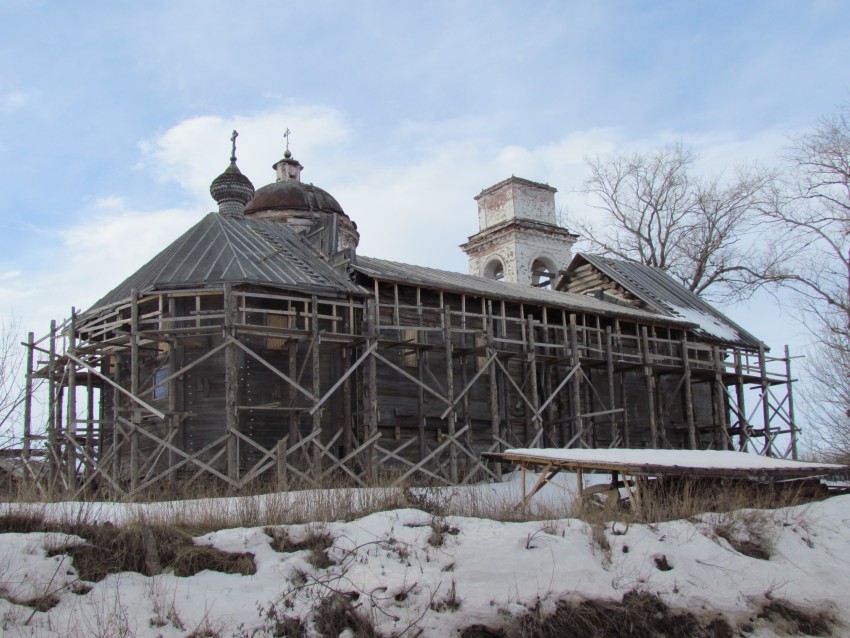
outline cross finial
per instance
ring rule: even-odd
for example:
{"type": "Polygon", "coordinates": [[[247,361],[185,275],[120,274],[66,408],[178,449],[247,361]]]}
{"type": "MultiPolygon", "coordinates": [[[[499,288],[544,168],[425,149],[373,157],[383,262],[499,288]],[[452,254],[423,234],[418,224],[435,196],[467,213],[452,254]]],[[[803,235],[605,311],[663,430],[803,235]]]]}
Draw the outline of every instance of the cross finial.
{"type": "Polygon", "coordinates": [[[285,137],[286,141],[286,149],[288,152],[289,148],[289,138],[291,134],[290,128],[286,128],[286,129],[283,135],[285,137]]]}
{"type": "Polygon", "coordinates": [[[231,163],[236,161],[236,139],[239,133],[234,129],[230,138],[232,143],[231,163]]]}

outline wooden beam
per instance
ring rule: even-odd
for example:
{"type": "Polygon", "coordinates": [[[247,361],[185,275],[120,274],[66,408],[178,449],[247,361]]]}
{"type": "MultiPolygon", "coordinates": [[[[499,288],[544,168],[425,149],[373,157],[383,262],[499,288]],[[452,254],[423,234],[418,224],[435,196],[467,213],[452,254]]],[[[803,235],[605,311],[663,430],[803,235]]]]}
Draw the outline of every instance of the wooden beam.
{"type": "Polygon", "coordinates": [[[656,381],[654,376],[647,328],[644,325],[641,329],[641,338],[643,346],[643,368],[646,387],[648,417],[650,429],[651,447],[655,450],[658,446],[658,431],[656,417],[655,397],[656,395],[655,389],[656,381]]]}
{"type": "MultiPolygon", "coordinates": [[[[140,382],[139,329],[139,316],[138,293],[136,289],[131,290],[131,331],[130,390],[130,394],[138,404],[144,403],[138,398],[140,382]]],[[[130,457],[129,461],[130,473],[130,491],[134,492],[138,489],[140,476],[139,457],[139,445],[138,432],[140,428],[140,421],[141,415],[136,411],[132,412],[132,427],[129,434],[130,438],[130,457]]],[[[165,417],[160,413],[160,418],[165,417]]]]}

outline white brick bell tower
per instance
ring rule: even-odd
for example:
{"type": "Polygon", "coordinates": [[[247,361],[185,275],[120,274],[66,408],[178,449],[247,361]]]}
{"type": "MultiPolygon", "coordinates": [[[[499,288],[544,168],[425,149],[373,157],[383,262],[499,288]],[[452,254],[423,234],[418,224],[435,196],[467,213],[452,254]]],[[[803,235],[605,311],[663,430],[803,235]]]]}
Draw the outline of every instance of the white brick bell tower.
{"type": "Polygon", "coordinates": [[[578,236],[558,225],[554,197],[556,188],[513,176],[484,190],[475,199],[478,203],[479,231],[460,247],[468,256],[470,274],[504,281],[545,288],[555,289],[560,271],[566,267],[571,257],[571,249],[578,236]]]}

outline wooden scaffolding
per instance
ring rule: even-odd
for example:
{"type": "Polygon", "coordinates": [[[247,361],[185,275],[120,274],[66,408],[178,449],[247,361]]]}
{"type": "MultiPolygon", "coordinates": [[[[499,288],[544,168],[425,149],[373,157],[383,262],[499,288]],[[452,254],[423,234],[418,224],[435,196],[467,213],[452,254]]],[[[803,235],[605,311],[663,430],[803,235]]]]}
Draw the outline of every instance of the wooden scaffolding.
{"type": "Polygon", "coordinates": [[[29,337],[23,462],[43,490],[64,490],[77,497],[99,490],[131,498],[157,487],[213,479],[237,491],[257,483],[283,489],[291,485],[324,485],[336,480],[362,486],[376,480],[454,484],[498,477],[499,469],[486,466],[480,455],[517,447],[628,447],[744,450],[777,457],[797,458],[790,356],[696,340],[680,322],[598,314],[580,308],[526,303],[375,278],[362,295],[321,296],[242,285],[148,292],[53,323],[44,338],[29,337]],[[45,395],[43,419],[38,417],[37,385],[45,395]]]}

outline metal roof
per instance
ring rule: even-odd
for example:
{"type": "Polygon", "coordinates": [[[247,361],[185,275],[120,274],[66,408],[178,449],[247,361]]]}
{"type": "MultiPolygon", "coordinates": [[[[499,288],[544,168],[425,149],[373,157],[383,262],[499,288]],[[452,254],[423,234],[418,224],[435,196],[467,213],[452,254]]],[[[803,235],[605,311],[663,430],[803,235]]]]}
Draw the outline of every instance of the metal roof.
{"type": "Polygon", "coordinates": [[[700,326],[695,332],[712,340],[755,348],[759,347],[761,341],[745,330],[722,313],[660,269],[628,260],[620,260],[578,252],[567,269],[574,270],[582,260],[592,265],[640,299],[657,310],[669,316],[686,319],[700,326]]]}
{"type": "Polygon", "coordinates": [[[128,298],[132,290],[145,291],[193,287],[220,287],[223,283],[260,285],[281,289],[325,294],[334,293],[363,295],[363,291],[351,281],[347,274],[337,272],[296,232],[284,224],[247,219],[235,219],[211,212],[136,272],[96,303],[93,309],[128,298]]]}
{"type": "Polygon", "coordinates": [[[634,320],[692,325],[696,324],[681,319],[599,300],[588,296],[493,280],[481,277],[357,255],[353,269],[364,275],[381,280],[440,289],[481,296],[569,309],[579,312],[588,312],[605,316],[629,317],[634,320]]]}

